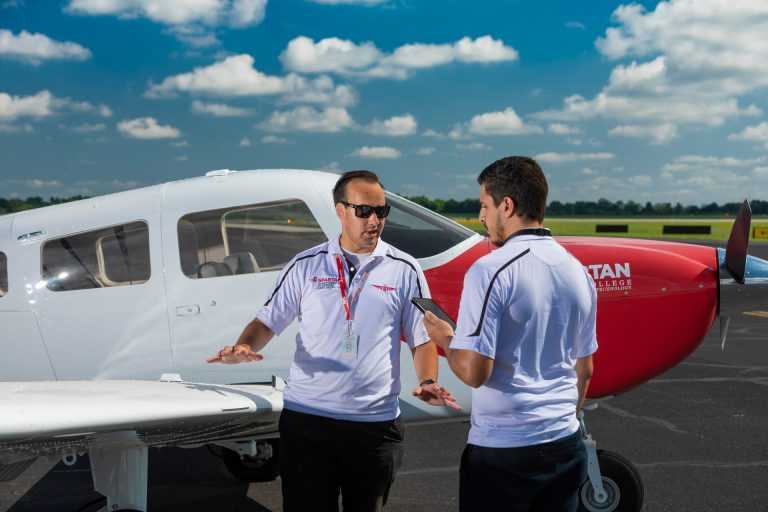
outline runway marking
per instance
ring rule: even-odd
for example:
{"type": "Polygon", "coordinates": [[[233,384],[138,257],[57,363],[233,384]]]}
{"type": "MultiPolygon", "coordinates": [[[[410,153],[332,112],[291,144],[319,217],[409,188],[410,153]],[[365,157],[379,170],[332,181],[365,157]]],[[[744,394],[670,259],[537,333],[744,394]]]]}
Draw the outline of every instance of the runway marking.
{"type": "Polygon", "coordinates": [[[672,432],[680,434],[688,434],[688,432],[679,428],[674,424],[666,420],[658,418],[646,416],[637,415],[628,411],[621,409],[603,402],[601,402],[599,406],[600,409],[604,409],[616,415],[624,418],[635,419],[652,423],[672,432]]]}
{"type": "Polygon", "coordinates": [[[754,378],[740,377],[706,377],[702,378],[680,378],[658,379],[654,379],[647,382],[650,384],[661,384],[684,383],[719,383],[723,382],[746,383],[754,384],[762,386],[768,386],[768,377],[758,377],[754,378]]]}
{"type": "Polygon", "coordinates": [[[763,318],[768,318],[768,311],[747,311],[742,313],[744,314],[742,315],[746,315],[763,318]]]}

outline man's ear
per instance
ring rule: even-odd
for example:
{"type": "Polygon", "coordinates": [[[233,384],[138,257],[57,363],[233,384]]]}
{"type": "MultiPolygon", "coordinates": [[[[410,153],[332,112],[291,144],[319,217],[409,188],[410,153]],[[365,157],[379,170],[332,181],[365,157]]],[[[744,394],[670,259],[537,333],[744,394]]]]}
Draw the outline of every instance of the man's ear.
{"type": "Polygon", "coordinates": [[[514,200],[510,196],[505,196],[502,201],[500,207],[502,208],[502,212],[506,218],[510,218],[515,215],[516,205],[514,200]]]}
{"type": "Polygon", "coordinates": [[[335,206],[336,213],[339,220],[342,221],[344,215],[344,211],[345,209],[344,205],[340,203],[336,203],[335,206]]]}

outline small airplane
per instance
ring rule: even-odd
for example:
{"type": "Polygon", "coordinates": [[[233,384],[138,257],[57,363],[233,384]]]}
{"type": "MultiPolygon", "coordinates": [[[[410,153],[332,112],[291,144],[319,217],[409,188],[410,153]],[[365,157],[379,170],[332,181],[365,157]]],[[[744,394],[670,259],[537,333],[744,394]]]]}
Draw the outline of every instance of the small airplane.
{"type": "MultiPolygon", "coordinates": [[[[147,510],[148,447],[208,445],[237,477],[247,481],[269,481],[277,476],[277,420],[282,409],[282,391],[295,348],[296,324],[267,344],[262,361],[248,365],[210,365],[205,362],[213,349],[234,341],[274,287],[277,272],[298,252],[340,235],[331,192],[338,175],[316,171],[284,170],[235,171],[218,170],[199,177],[0,217],[0,349],[0,476],[14,480],[40,455],[60,457],[70,465],[88,452],[95,489],[106,497],[108,510],[147,510]]],[[[676,365],[694,350],[720,315],[723,344],[728,331],[730,295],[758,296],[768,284],[768,261],[746,255],[751,217],[746,201],[734,225],[726,250],[664,241],[585,237],[557,237],[594,279],[598,292],[598,337],[600,345],[588,397],[597,399],[625,392],[676,365]]],[[[474,261],[492,250],[487,239],[458,224],[387,191],[391,211],[382,238],[420,260],[435,300],[455,319],[465,272],[474,261]]],[[[580,490],[585,510],[641,510],[643,498],[642,480],[630,462],[614,452],[599,450],[583,424],[589,457],[589,477],[580,490]]],[[[449,421],[466,418],[449,409],[430,407],[408,393],[417,384],[407,350],[402,350],[402,416],[408,422],[449,421]]],[[[453,392],[466,415],[470,410],[470,389],[460,383],[441,360],[440,382],[453,392]]]]}

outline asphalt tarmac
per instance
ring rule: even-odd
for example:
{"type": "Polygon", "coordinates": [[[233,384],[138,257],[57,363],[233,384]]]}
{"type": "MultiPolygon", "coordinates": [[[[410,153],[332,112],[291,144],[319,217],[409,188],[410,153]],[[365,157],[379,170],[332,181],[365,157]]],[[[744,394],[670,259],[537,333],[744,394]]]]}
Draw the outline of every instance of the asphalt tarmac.
{"type": "MultiPolygon", "coordinates": [[[[645,512],[768,511],[768,322],[768,318],[742,315],[732,321],[725,353],[721,349],[716,325],[693,355],[676,367],[630,392],[603,402],[596,411],[588,412],[588,424],[600,448],[615,451],[630,459],[637,466],[645,485],[645,512]]],[[[203,448],[150,450],[150,511],[239,511],[248,512],[281,511],[279,481],[250,485],[233,480],[219,459],[203,448]]],[[[466,422],[447,425],[409,426],[406,432],[406,457],[391,494],[388,510],[418,512],[457,510],[458,464],[468,429],[466,422]]],[[[0,484],[0,511],[27,512],[94,512],[104,507],[97,493],[93,492],[87,457],[70,468],[60,462],[39,460],[14,482],[0,484]]],[[[751,246],[750,253],[768,260],[768,244],[751,246]]],[[[751,305],[743,309],[767,309],[764,304],[751,305]]]]}

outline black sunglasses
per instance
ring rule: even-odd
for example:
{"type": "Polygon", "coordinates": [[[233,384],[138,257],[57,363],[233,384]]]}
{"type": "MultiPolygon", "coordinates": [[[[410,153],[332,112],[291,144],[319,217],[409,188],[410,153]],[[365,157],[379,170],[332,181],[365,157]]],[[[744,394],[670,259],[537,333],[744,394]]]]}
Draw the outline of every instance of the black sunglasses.
{"type": "Polygon", "coordinates": [[[368,218],[375,212],[377,217],[380,219],[386,218],[390,211],[390,205],[378,206],[374,206],[362,204],[354,204],[343,201],[339,202],[345,206],[354,208],[356,217],[363,218],[368,218]]]}

